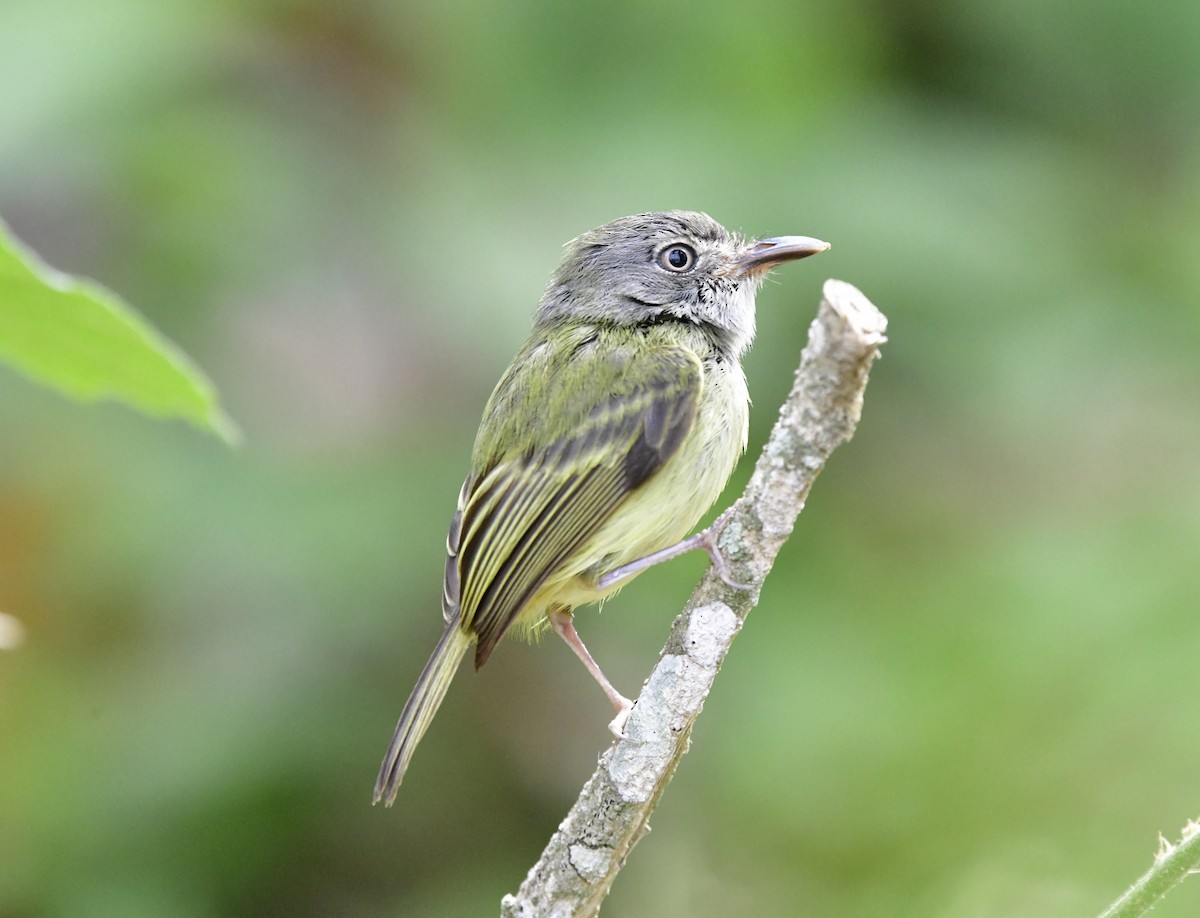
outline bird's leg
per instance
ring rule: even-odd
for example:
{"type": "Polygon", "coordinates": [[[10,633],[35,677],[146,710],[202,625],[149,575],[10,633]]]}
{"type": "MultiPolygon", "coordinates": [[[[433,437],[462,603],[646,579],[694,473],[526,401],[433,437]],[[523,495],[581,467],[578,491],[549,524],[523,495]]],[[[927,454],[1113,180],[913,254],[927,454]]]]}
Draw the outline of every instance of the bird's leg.
{"type": "Polygon", "coordinates": [[[624,579],[639,573],[659,563],[698,549],[706,551],[715,570],[723,582],[734,589],[743,590],[753,589],[752,585],[742,583],[733,579],[729,568],[717,544],[718,537],[731,518],[734,507],[730,507],[718,517],[711,526],[673,545],[602,574],[596,584],[598,588],[605,589],[624,579]]]}
{"type": "Polygon", "coordinates": [[[573,625],[573,615],[569,609],[558,608],[550,611],[548,617],[553,628],[572,650],[599,684],[618,713],[609,726],[610,731],[620,739],[624,736],[623,729],[634,703],[619,693],[605,676],[583,643],[573,625]]]}

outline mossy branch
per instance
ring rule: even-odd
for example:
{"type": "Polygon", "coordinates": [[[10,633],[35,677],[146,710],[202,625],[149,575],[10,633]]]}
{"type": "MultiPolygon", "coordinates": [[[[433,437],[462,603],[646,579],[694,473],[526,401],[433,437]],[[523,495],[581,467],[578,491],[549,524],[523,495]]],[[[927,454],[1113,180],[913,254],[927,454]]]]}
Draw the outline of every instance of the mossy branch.
{"type": "Polygon", "coordinates": [[[719,545],[737,580],[752,585],[751,590],[734,590],[709,569],[674,624],[670,637],[629,718],[624,736],[606,750],[575,804],[516,893],[504,897],[501,908],[504,918],[595,915],[632,848],[648,830],[648,821],[688,745],[691,729],[733,640],[751,609],[757,604],[761,585],[804,505],[810,487],[834,449],[851,438],[859,419],[869,371],[885,340],[886,318],[853,286],[832,279],[825,284],[823,298],[789,396],[746,489],[734,506],[719,545]]]}

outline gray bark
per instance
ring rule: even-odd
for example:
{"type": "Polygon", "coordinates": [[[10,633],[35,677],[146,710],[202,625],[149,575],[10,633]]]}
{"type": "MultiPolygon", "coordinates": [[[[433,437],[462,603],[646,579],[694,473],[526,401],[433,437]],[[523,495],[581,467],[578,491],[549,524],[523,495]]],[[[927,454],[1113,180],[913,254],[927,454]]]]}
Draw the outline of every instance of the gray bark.
{"type": "Polygon", "coordinates": [[[859,419],[869,370],[885,340],[886,319],[854,286],[830,279],[825,285],[818,315],[812,324],[793,387],[747,487],[720,536],[719,545],[737,580],[752,586],[747,590],[734,590],[709,569],[675,622],[663,652],[634,706],[624,733],[601,757],[596,770],[516,894],[503,897],[502,918],[594,916],[633,847],[648,830],[648,820],[687,748],[691,729],[732,642],[759,597],[760,587],[805,503],[811,485],[834,449],[851,438],[859,419]]]}

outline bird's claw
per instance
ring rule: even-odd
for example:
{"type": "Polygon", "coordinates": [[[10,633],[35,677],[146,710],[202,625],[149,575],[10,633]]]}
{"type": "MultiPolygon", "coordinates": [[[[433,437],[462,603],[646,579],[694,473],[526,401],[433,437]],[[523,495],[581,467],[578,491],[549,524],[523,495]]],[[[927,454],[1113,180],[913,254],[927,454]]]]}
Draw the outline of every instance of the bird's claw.
{"type": "Polygon", "coordinates": [[[708,555],[715,571],[723,582],[731,588],[742,591],[752,590],[754,586],[733,579],[730,569],[718,545],[718,539],[721,533],[732,517],[736,505],[726,510],[716,519],[712,525],[700,533],[702,546],[708,555]]]}
{"type": "Polygon", "coordinates": [[[611,733],[618,739],[625,739],[624,728],[630,716],[633,705],[633,702],[626,698],[622,697],[617,714],[608,726],[611,733]]]}

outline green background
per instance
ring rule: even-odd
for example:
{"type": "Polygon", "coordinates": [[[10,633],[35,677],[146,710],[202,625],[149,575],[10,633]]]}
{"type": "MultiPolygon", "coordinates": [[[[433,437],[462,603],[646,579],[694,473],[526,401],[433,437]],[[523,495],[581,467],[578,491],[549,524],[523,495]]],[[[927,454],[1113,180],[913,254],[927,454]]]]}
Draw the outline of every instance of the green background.
{"type": "MultiPolygon", "coordinates": [[[[564,240],[621,214],[664,208],[701,209],[749,235],[808,234],[832,241],[833,251],[778,272],[759,298],[760,340],[748,360],[754,455],[786,393],[824,277],[854,282],[890,316],[890,342],[874,372],[858,437],[834,456],[717,683],[676,780],[605,907],[613,915],[1059,916],[1095,914],[1148,866],[1158,840],[1200,813],[1200,563],[1200,6],[1194,2],[930,3],[462,3],[7,0],[0,9],[0,215],[53,266],[94,278],[135,304],[205,368],[246,438],[236,451],[180,423],[156,424],[116,404],[82,408],[0,370],[0,609],[24,623],[25,644],[0,654],[0,916],[491,915],[536,857],[606,743],[607,703],[559,642],[503,645],[482,673],[461,672],[391,811],[368,806],[375,770],[403,701],[438,633],[443,538],[484,398],[516,349],[564,240]]],[[[696,556],[648,573],[597,614],[580,615],[581,632],[618,687],[638,687],[705,560],[696,556]]],[[[1200,881],[1189,881],[1155,915],[1196,915],[1200,881]]]]}

